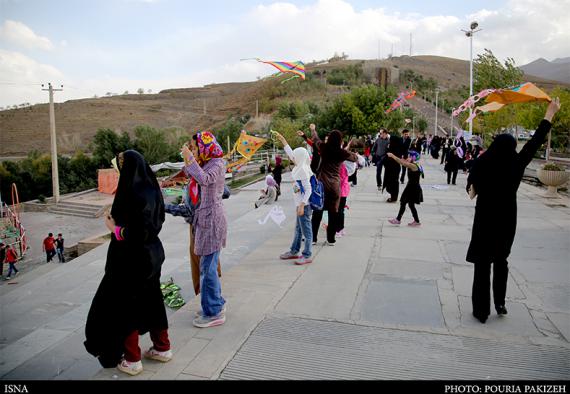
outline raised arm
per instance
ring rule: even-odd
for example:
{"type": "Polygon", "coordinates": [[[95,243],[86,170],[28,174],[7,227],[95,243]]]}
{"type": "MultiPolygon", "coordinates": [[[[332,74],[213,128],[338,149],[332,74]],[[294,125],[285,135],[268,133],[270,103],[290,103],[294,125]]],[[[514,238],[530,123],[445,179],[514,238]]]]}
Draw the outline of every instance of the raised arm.
{"type": "Polygon", "coordinates": [[[544,119],[542,120],[530,141],[525,144],[518,155],[520,164],[523,169],[529,164],[540,147],[544,142],[549,131],[550,131],[552,124],[552,119],[556,113],[560,108],[560,103],[559,98],[555,98],[550,103],[547,108],[544,119]]]}
{"type": "Polygon", "coordinates": [[[402,165],[411,170],[412,171],[418,171],[418,167],[414,164],[407,161],[399,158],[392,153],[388,151],[387,156],[393,159],[401,165],[402,165]]]}
{"type": "Polygon", "coordinates": [[[219,159],[215,165],[210,166],[205,170],[201,168],[199,164],[195,160],[191,160],[189,164],[184,167],[184,171],[187,176],[192,177],[196,180],[199,185],[204,186],[212,184],[216,182],[219,177],[221,172],[223,175],[223,161],[219,159]]]}

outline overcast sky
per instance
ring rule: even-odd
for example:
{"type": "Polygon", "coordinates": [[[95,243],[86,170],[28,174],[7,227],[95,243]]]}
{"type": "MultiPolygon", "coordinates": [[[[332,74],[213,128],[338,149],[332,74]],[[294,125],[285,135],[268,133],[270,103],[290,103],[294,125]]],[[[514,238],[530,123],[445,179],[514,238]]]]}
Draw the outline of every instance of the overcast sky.
{"type": "Polygon", "coordinates": [[[541,57],[551,60],[570,56],[570,0],[456,1],[407,0],[403,1],[335,0],[285,0],[280,2],[259,0],[194,1],[190,0],[0,0],[0,106],[29,102],[33,104],[47,101],[47,93],[41,91],[41,83],[64,84],[64,91],[56,94],[57,101],[128,91],[134,93],[139,87],[155,92],[169,88],[200,86],[214,82],[249,81],[275,72],[271,66],[239,59],[257,57],[269,60],[300,60],[307,62],[329,58],[336,52],[344,52],[354,59],[374,59],[380,55],[385,58],[394,43],[395,55],[409,54],[409,34],[413,33],[413,55],[437,55],[469,59],[469,41],[460,30],[467,28],[472,20],[477,20],[482,30],[474,38],[474,54],[490,48],[501,61],[511,56],[519,66],[541,57]]]}

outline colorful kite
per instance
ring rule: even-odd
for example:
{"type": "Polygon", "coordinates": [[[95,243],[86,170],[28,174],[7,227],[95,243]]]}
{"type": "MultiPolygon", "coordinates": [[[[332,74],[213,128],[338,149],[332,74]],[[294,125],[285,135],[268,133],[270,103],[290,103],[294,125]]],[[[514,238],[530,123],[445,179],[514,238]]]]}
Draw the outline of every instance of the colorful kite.
{"type": "Polygon", "coordinates": [[[545,101],[550,102],[551,98],[543,91],[531,83],[527,82],[513,88],[505,89],[486,89],[475,95],[469,98],[458,108],[453,113],[454,118],[462,112],[473,107],[473,112],[466,122],[471,122],[479,113],[494,112],[509,104],[530,102],[539,101],[545,101]],[[483,98],[486,98],[486,104],[479,107],[474,107],[477,102],[483,98]]]}
{"type": "Polygon", "coordinates": [[[410,91],[412,92],[407,91],[403,92],[401,92],[395,100],[385,112],[385,113],[389,113],[393,111],[401,106],[407,102],[406,100],[411,98],[415,96],[416,92],[415,90],[410,91]]]}
{"type": "MultiPolygon", "coordinates": [[[[281,82],[283,83],[295,78],[300,78],[305,80],[305,64],[301,61],[283,62],[285,61],[264,61],[258,58],[251,59],[259,62],[271,65],[280,71],[272,76],[276,77],[287,74],[293,74],[293,76],[281,82]]],[[[240,59],[243,60],[252,60],[250,59],[240,59]]]]}
{"type": "Polygon", "coordinates": [[[232,150],[224,157],[227,159],[233,156],[237,152],[242,156],[238,160],[227,164],[226,168],[227,172],[231,172],[234,167],[239,168],[250,160],[257,150],[263,146],[267,140],[267,139],[257,137],[248,135],[244,129],[242,131],[232,150]]]}

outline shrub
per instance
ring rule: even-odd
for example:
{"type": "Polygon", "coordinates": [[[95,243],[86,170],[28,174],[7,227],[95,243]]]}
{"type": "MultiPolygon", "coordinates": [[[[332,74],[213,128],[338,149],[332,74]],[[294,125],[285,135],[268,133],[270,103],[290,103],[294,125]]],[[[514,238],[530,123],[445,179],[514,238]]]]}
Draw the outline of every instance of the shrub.
{"type": "Polygon", "coordinates": [[[547,163],[543,165],[542,169],[546,171],[564,171],[566,170],[557,164],[553,163],[547,163]]]}

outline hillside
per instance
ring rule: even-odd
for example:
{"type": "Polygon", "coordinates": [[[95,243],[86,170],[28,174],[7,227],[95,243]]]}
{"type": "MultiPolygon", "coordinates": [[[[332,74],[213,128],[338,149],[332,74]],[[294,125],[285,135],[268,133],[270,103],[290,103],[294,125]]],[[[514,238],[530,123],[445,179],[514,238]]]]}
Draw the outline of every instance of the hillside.
{"type": "MultiPolygon", "coordinates": [[[[322,102],[345,91],[347,87],[327,85],[326,91],[308,91],[282,97],[271,95],[278,85],[274,79],[265,79],[256,82],[216,84],[198,88],[186,88],[166,90],[156,94],[128,95],[67,101],[56,105],[56,124],[58,139],[58,151],[63,154],[71,154],[78,149],[87,150],[94,135],[99,128],[110,128],[116,131],[132,131],[137,125],[148,125],[158,128],[174,127],[183,130],[194,130],[220,127],[230,116],[255,115],[256,99],[273,103],[273,109],[280,100],[305,99],[322,102]]],[[[400,71],[409,69],[428,78],[435,78],[443,89],[456,88],[469,85],[469,62],[461,60],[434,56],[402,56],[386,60],[347,60],[330,63],[307,66],[307,72],[326,71],[355,64],[362,64],[365,74],[374,75],[380,66],[400,71]]],[[[0,157],[23,156],[33,150],[48,152],[50,145],[48,104],[42,104],[25,108],[0,111],[0,157]]],[[[528,76],[529,80],[549,90],[561,83],[528,76]]],[[[262,123],[268,123],[268,116],[262,116],[262,123]]],[[[257,123],[251,123],[247,129],[255,128],[257,123]]]]}
{"type": "Polygon", "coordinates": [[[556,59],[550,62],[542,58],[540,58],[526,65],[520,67],[526,74],[549,79],[566,83],[570,83],[570,58],[562,58],[556,59]]]}

